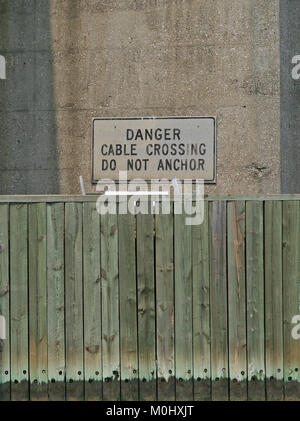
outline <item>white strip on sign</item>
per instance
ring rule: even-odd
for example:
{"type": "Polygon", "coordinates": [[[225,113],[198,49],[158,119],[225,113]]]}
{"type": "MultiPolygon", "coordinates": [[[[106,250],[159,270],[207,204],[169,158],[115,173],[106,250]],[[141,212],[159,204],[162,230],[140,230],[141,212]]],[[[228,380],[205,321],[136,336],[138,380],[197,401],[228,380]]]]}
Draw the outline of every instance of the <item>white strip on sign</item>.
{"type": "Polygon", "coordinates": [[[5,318],[4,316],[0,316],[0,340],[2,340],[6,339],[6,327],[5,318]]]}

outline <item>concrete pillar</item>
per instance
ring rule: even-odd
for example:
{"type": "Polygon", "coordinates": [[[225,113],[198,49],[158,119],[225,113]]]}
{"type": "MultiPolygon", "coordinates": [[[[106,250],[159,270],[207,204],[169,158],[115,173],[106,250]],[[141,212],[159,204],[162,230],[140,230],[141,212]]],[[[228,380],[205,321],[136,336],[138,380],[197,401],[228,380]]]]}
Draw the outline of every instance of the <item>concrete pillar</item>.
{"type": "Polygon", "coordinates": [[[280,0],[280,41],[281,85],[281,102],[280,106],[281,110],[281,193],[300,193],[300,94],[300,80],[294,80],[292,76],[292,70],[294,66],[291,61],[293,57],[300,54],[300,29],[299,25],[300,17],[300,4],[299,0],[280,0]]]}
{"type": "Polygon", "coordinates": [[[0,194],[42,194],[59,193],[57,171],[55,105],[53,79],[51,26],[50,17],[50,0],[2,0],[0,4],[0,54],[6,58],[6,80],[0,80],[0,194]]]}

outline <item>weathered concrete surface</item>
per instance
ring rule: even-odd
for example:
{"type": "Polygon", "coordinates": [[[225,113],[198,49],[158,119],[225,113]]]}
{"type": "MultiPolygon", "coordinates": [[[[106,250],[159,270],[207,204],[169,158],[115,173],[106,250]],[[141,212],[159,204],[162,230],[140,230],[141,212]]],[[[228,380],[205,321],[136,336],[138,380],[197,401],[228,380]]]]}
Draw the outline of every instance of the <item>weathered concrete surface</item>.
{"type": "Polygon", "coordinates": [[[127,0],[123,1],[83,0],[51,1],[51,10],[57,127],[57,135],[61,193],[79,192],[78,175],[83,174],[89,192],[91,191],[91,117],[216,115],[218,120],[217,150],[218,181],[216,187],[209,187],[207,191],[242,193],[276,193],[280,190],[279,159],[280,134],[279,121],[279,5],[278,0],[185,0],[127,0]]]}
{"type": "Polygon", "coordinates": [[[57,174],[55,108],[53,95],[52,60],[51,46],[52,40],[49,13],[50,4],[48,0],[42,2],[33,0],[0,0],[0,52],[7,60],[7,80],[0,80],[0,151],[1,155],[0,168],[0,194],[32,194],[57,193],[59,189],[57,174]]]}
{"type": "Polygon", "coordinates": [[[0,54],[10,51],[8,72],[14,81],[6,91],[1,109],[5,108],[5,124],[1,136],[1,152],[4,144],[5,158],[1,164],[2,182],[9,183],[9,189],[2,189],[1,193],[36,193],[44,182],[41,178],[46,170],[50,190],[62,193],[80,193],[78,177],[83,174],[87,191],[95,191],[91,184],[91,117],[162,116],[187,116],[216,115],[218,124],[217,147],[217,185],[206,188],[206,192],[239,193],[276,193],[280,192],[279,61],[279,0],[59,0],[42,2],[1,0],[1,29],[0,54]],[[9,46],[3,44],[2,33],[11,33],[9,46]],[[26,191],[17,186],[26,182],[26,191]],[[13,25],[11,29],[3,30],[4,25],[13,25]],[[35,21],[30,13],[30,9],[34,10],[35,21]],[[23,70],[29,67],[36,72],[23,70]],[[49,10],[43,5],[49,2],[49,10]],[[53,84],[54,101],[51,88],[53,84]]]}
{"type": "Polygon", "coordinates": [[[292,58],[300,52],[299,40],[300,40],[299,22],[300,16],[300,2],[296,0],[280,0],[280,54],[281,76],[281,189],[282,193],[300,193],[300,144],[299,140],[300,132],[299,105],[300,81],[292,79],[292,58]]]}

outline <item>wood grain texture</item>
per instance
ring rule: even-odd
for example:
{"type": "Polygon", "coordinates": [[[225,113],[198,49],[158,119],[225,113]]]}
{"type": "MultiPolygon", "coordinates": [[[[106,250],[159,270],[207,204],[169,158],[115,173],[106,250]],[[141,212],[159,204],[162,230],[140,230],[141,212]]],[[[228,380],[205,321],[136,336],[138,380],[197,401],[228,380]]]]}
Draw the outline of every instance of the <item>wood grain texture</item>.
{"type": "Polygon", "coordinates": [[[47,279],[46,248],[47,242],[46,233],[47,229],[46,220],[46,203],[28,204],[29,220],[29,354],[30,376],[30,400],[48,400],[48,357],[47,353],[48,349],[47,314],[47,287],[46,283],[47,279]]]}
{"type": "Polygon", "coordinates": [[[246,203],[246,250],[247,272],[247,335],[248,369],[248,400],[265,400],[265,348],[264,325],[264,241],[263,218],[263,202],[250,201],[246,203]]]}
{"type": "Polygon", "coordinates": [[[226,258],[226,202],[221,201],[209,203],[210,211],[210,301],[211,323],[211,367],[212,389],[212,400],[228,400],[229,396],[228,391],[228,333],[227,306],[227,291],[226,258]]]}
{"type": "Polygon", "coordinates": [[[65,400],[65,301],[64,268],[64,203],[49,203],[47,206],[47,296],[48,344],[48,398],[52,401],[61,401],[65,400]]]}
{"type": "Polygon", "coordinates": [[[84,348],[85,394],[85,400],[89,401],[94,400],[98,401],[102,399],[102,359],[101,350],[102,346],[101,331],[101,296],[100,253],[100,217],[97,211],[95,204],[87,202],[83,204],[83,247],[84,289],[83,293],[84,301],[84,348]]]}
{"type": "Polygon", "coordinates": [[[118,243],[118,224],[117,215],[101,215],[101,275],[102,297],[102,356],[103,378],[103,400],[112,401],[120,400],[120,339],[119,322],[120,318],[119,307],[119,292],[118,243]]]}
{"type": "Polygon", "coordinates": [[[194,387],[194,399],[201,401],[211,400],[211,383],[210,360],[210,300],[209,296],[210,292],[209,251],[209,230],[208,203],[204,203],[204,222],[200,225],[192,226],[192,255],[193,301],[193,345],[194,387]]]}
{"type": "Polygon", "coordinates": [[[5,318],[6,332],[6,339],[0,339],[0,401],[6,401],[10,400],[10,382],[11,378],[10,373],[10,293],[9,270],[9,204],[0,204],[0,315],[5,318]]]}
{"type": "Polygon", "coordinates": [[[170,401],[175,400],[175,349],[174,338],[175,334],[174,319],[175,308],[174,307],[174,259],[173,236],[173,213],[164,215],[162,214],[155,216],[155,228],[156,234],[155,241],[156,283],[156,315],[157,331],[156,335],[157,341],[157,392],[159,401],[170,401]]]}
{"type": "Polygon", "coordinates": [[[185,215],[174,215],[163,215],[98,215],[94,200],[39,201],[0,203],[0,314],[7,317],[7,338],[0,343],[0,400],[139,400],[270,400],[300,400],[300,344],[291,334],[300,333],[293,316],[299,316],[300,300],[300,201],[293,198],[289,200],[217,200],[205,200],[205,220],[200,226],[185,226],[185,215]]]}
{"type": "Polygon", "coordinates": [[[137,326],[137,296],[136,273],[136,246],[135,242],[136,220],[134,215],[129,214],[125,215],[118,215],[119,237],[119,269],[120,291],[120,341],[121,363],[121,399],[128,401],[138,400],[138,349],[137,326]]]}
{"type": "Polygon", "coordinates": [[[246,317],[246,278],[245,274],[246,270],[245,253],[245,201],[239,202],[230,202],[227,206],[227,234],[228,284],[228,306],[229,328],[229,365],[230,387],[230,400],[247,400],[247,340],[246,317]]]}
{"type": "Polygon", "coordinates": [[[28,362],[29,358],[28,351],[28,341],[29,337],[28,330],[28,271],[27,222],[28,213],[26,204],[12,204],[10,207],[10,264],[11,294],[11,378],[12,382],[11,387],[11,399],[14,401],[24,401],[29,400],[29,387],[28,362]]]}
{"type": "Polygon", "coordinates": [[[300,340],[295,340],[292,336],[292,331],[295,326],[292,322],[293,317],[299,314],[300,302],[299,295],[300,261],[299,257],[300,253],[300,202],[285,202],[283,205],[283,303],[284,349],[284,394],[286,400],[300,400],[300,340]]]}
{"type": "Polygon", "coordinates": [[[155,266],[154,253],[154,219],[153,215],[145,215],[139,214],[137,217],[137,278],[138,300],[138,344],[139,366],[139,400],[145,400],[152,401],[156,400],[156,354],[155,309],[155,289],[154,270],[155,266]]]}
{"type": "Polygon", "coordinates": [[[266,388],[267,400],[273,401],[279,400],[283,400],[284,396],[283,383],[283,325],[282,276],[282,201],[265,202],[265,219],[264,223],[265,229],[265,243],[264,247],[265,265],[265,332],[266,354],[266,388]]]}
{"type": "Polygon", "coordinates": [[[174,249],[175,257],[174,261],[175,265],[175,362],[176,384],[176,401],[188,401],[193,399],[193,340],[192,321],[193,313],[192,288],[193,284],[192,279],[192,231],[190,225],[185,225],[185,221],[186,215],[174,215],[174,249]]]}
{"type": "Polygon", "coordinates": [[[84,377],[83,336],[83,295],[82,262],[82,204],[68,203],[65,206],[65,317],[66,339],[66,396],[67,400],[84,400],[84,377]]]}
{"type": "MultiPolygon", "coordinates": [[[[99,196],[98,193],[92,194],[92,193],[84,196],[80,194],[81,195],[0,195],[0,203],[40,203],[44,202],[49,203],[66,203],[70,202],[73,203],[96,202],[99,196]]],[[[300,194],[238,194],[234,195],[230,194],[204,194],[204,201],[247,201],[274,201],[278,200],[283,201],[300,201],[300,194]]],[[[182,197],[170,197],[170,202],[182,202],[182,197]]],[[[138,199],[141,201],[152,202],[151,198],[145,196],[138,199]]],[[[162,196],[160,197],[155,197],[155,202],[160,203],[166,198],[162,196]]],[[[117,204],[124,198],[116,197],[117,204]]],[[[195,201],[195,197],[190,199],[185,199],[188,200],[195,201]]]]}

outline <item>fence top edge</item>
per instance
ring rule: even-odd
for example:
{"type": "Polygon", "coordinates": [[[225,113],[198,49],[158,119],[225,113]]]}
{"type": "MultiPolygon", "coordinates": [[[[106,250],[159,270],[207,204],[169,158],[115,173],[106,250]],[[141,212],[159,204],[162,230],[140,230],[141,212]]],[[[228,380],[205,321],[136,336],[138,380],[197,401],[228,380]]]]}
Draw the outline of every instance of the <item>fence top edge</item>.
{"type": "MultiPolygon", "coordinates": [[[[46,202],[50,203],[57,202],[95,202],[99,196],[96,194],[84,195],[86,196],[80,195],[0,195],[0,203],[35,203],[46,202]]],[[[275,194],[265,195],[261,194],[255,195],[229,195],[216,194],[212,195],[205,195],[205,201],[249,201],[254,200],[259,201],[274,200],[281,201],[300,200],[300,194],[275,194]]],[[[136,199],[142,201],[152,201],[155,199],[150,197],[142,197],[136,199]]],[[[174,196],[170,198],[172,202],[182,201],[181,197],[174,196]]],[[[159,197],[154,200],[160,202],[165,199],[159,197]]],[[[120,202],[120,198],[116,198],[116,202],[120,202]]],[[[191,200],[195,201],[195,197],[191,200]]]]}

